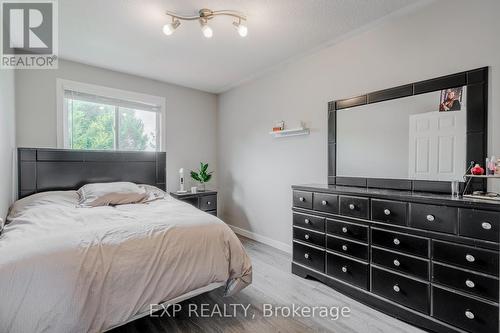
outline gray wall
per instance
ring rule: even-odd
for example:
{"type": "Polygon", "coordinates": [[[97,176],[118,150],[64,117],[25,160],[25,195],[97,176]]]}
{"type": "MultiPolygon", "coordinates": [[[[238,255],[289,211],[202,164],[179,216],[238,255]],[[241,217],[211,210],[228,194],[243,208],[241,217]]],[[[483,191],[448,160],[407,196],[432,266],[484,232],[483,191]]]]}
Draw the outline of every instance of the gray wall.
{"type": "MultiPolygon", "coordinates": [[[[193,169],[198,167],[200,160],[209,163],[211,169],[216,169],[216,117],[217,99],[216,95],[140,77],[68,61],[59,60],[59,70],[17,70],[16,76],[17,145],[21,147],[45,147],[52,148],[57,147],[57,132],[56,79],[59,78],[136,92],[165,97],[166,101],[166,139],[168,190],[178,190],[178,169],[182,167],[186,169],[193,169]]],[[[215,176],[209,187],[216,187],[216,180],[215,176]]]]}
{"type": "Polygon", "coordinates": [[[13,165],[13,160],[15,144],[15,103],[14,92],[15,80],[14,71],[10,70],[0,70],[0,218],[5,219],[9,207],[13,200],[14,188],[15,184],[13,180],[15,171],[13,165]]]}
{"type": "Polygon", "coordinates": [[[285,64],[265,76],[223,94],[219,97],[218,122],[218,145],[219,185],[221,189],[221,211],[225,220],[232,225],[285,244],[291,244],[291,185],[305,183],[325,183],[327,179],[327,102],[389,87],[484,66],[491,65],[489,100],[489,153],[500,156],[500,45],[498,41],[500,4],[498,0],[471,1],[465,0],[444,0],[432,2],[409,14],[393,17],[338,43],[294,62],[285,64]],[[309,136],[273,139],[268,133],[275,121],[282,119],[289,122],[305,121],[312,131],[309,136]]]}

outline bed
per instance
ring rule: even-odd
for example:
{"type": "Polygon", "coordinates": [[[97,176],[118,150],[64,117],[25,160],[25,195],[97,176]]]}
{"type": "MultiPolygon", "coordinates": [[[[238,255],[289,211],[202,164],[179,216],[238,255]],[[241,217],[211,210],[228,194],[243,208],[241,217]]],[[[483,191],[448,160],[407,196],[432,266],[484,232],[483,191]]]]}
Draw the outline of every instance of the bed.
{"type": "Polygon", "coordinates": [[[85,183],[112,181],[130,181],[164,188],[165,174],[164,153],[114,153],[32,149],[19,152],[19,194],[22,198],[12,208],[6,225],[0,237],[0,332],[99,332],[108,330],[148,314],[152,305],[176,302],[225,285],[224,294],[234,294],[251,283],[252,275],[251,263],[241,243],[229,227],[217,218],[169,196],[146,204],[124,205],[113,207],[77,208],[78,200],[77,188],[85,183]],[[49,168],[44,163],[51,163],[55,168],[49,168]],[[143,169],[143,173],[136,172],[139,167],[143,169]],[[136,170],[130,174],[125,171],[136,170]]]}

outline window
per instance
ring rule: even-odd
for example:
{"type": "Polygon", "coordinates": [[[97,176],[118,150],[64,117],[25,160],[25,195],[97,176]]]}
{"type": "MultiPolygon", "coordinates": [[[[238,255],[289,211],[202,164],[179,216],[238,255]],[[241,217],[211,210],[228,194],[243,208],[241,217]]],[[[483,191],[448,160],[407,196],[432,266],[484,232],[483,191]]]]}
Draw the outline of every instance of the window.
{"type": "Polygon", "coordinates": [[[144,151],[154,151],[161,150],[163,102],[157,97],[121,91],[104,87],[100,87],[81,84],[60,80],[59,85],[59,91],[62,96],[62,114],[59,120],[60,126],[61,138],[58,137],[59,145],[71,149],[109,150],[144,151]]]}

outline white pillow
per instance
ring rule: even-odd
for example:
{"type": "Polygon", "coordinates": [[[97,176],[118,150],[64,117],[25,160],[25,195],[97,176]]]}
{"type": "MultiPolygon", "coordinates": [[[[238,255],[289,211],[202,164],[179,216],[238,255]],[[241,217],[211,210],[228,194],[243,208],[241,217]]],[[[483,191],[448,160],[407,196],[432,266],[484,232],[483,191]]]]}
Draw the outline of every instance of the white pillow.
{"type": "Polygon", "coordinates": [[[143,202],[148,202],[160,199],[164,199],[167,195],[167,193],[160,189],[154,186],[145,184],[142,184],[138,186],[145,191],[148,195],[147,199],[143,202]]]}
{"type": "Polygon", "coordinates": [[[133,183],[129,182],[113,182],[111,183],[98,183],[88,184],[81,187],[77,192],[79,196],[79,206],[85,206],[98,198],[111,193],[145,193],[144,189],[133,183]]]}

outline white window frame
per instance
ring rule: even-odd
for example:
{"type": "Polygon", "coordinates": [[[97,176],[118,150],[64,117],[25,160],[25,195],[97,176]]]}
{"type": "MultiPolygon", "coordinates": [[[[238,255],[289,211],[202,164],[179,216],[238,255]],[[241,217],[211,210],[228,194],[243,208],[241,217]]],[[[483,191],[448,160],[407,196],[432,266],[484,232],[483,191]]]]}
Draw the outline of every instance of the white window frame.
{"type": "Polygon", "coordinates": [[[64,91],[69,90],[110,98],[160,106],[160,110],[157,114],[156,125],[157,140],[156,145],[156,151],[164,151],[166,144],[166,125],[165,121],[166,117],[166,101],[164,97],[157,96],[140,93],[80,82],[57,78],[56,83],[57,115],[57,147],[61,149],[72,149],[69,145],[70,142],[68,134],[68,112],[66,103],[64,103],[64,91]]]}

